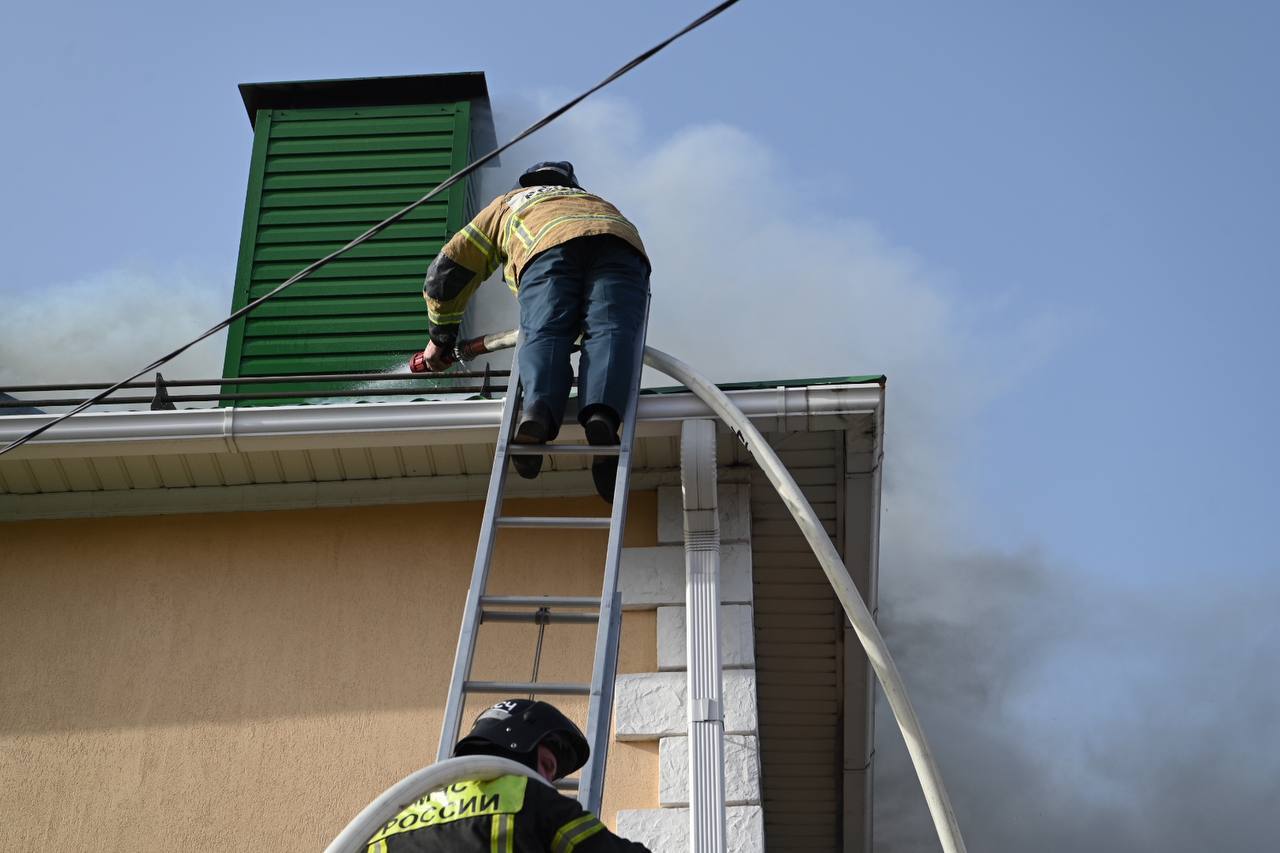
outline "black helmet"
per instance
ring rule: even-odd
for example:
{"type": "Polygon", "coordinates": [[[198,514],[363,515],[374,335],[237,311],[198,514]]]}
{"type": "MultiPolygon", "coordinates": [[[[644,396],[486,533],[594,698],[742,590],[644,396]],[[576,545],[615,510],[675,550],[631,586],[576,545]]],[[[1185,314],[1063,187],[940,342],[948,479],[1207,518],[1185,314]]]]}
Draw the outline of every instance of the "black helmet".
{"type": "Polygon", "coordinates": [[[496,703],[477,717],[468,735],[458,742],[453,751],[454,757],[477,754],[496,755],[512,759],[536,770],[537,764],[537,746],[544,743],[556,756],[558,777],[565,777],[584,766],[590,754],[588,742],[576,725],[554,706],[546,702],[523,699],[509,699],[496,703]]]}
{"type": "Polygon", "coordinates": [[[521,175],[519,182],[522,187],[527,187],[543,185],[564,186],[580,188],[575,176],[572,164],[567,161],[545,161],[534,164],[521,175]]]}

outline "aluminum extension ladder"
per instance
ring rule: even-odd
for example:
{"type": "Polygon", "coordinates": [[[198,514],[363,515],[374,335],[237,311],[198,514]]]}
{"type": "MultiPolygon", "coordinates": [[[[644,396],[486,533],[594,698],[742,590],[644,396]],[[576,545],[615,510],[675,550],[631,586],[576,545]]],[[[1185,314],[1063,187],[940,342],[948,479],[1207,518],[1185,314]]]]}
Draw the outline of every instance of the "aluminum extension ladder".
{"type": "Polygon", "coordinates": [[[578,799],[586,809],[598,815],[600,809],[611,722],[621,620],[621,596],[617,586],[625,523],[648,308],[638,341],[627,411],[623,414],[619,445],[613,447],[556,444],[530,445],[511,443],[523,394],[518,375],[520,344],[516,346],[498,436],[470,587],[467,595],[436,760],[448,758],[459,736],[466,697],[471,694],[516,695],[589,695],[587,737],[592,755],[576,779],[561,780],[556,786],[578,792],[578,799]],[[486,589],[498,528],[608,529],[602,587],[600,597],[535,596],[490,596],[486,589]],[[539,625],[540,634],[548,622],[597,622],[596,642],[590,684],[536,682],[539,654],[535,654],[533,681],[477,681],[470,678],[480,624],[484,622],[524,622],[539,625]],[[511,448],[519,454],[618,455],[618,468],[611,513],[608,517],[506,516],[501,514],[511,448]]]}

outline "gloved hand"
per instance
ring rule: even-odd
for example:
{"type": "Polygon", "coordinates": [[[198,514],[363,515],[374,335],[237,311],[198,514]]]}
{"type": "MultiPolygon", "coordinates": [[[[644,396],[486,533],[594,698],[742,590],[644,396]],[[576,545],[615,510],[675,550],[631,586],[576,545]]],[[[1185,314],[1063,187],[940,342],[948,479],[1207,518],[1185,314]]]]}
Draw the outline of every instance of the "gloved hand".
{"type": "Polygon", "coordinates": [[[439,347],[434,341],[430,341],[424,351],[420,353],[415,353],[409,365],[412,372],[441,372],[449,368],[455,361],[452,351],[439,347]]]}

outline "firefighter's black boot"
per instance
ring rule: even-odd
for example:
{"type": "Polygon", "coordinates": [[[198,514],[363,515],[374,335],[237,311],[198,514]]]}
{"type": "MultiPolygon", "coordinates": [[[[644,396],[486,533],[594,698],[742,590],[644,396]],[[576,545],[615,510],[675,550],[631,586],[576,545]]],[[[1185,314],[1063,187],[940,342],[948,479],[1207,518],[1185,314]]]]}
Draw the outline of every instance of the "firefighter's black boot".
{"type": "MultiPolygon", "coordinates": [[[[596,406],[582,424],[588,443],[594,446],[617,446],[620,442],[618,433],[619,420],[616,414],[607,406],[596,406]]],[[[618,461],[617,455],[593,457],[592,470],[593,481],[598,494],[608,503],[612,503],[615,489],[618,461]]]]}
{"type": "MultiPolygon", "coordinates": [[[[537,400],[525,406],[511,444],[543,444],[552,440],[556,432],[545,404],[537,400]]],[[[539,475],[543,461],[543,455],[513,455],[512,462],[517,474],[526,479],[534,479],[539,475]]]]}

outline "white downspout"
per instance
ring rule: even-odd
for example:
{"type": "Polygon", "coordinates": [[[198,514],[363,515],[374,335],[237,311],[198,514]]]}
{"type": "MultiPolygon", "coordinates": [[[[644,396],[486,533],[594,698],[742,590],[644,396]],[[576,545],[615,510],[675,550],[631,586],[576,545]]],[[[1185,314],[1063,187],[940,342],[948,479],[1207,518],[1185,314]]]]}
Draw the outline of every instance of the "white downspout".
{"type": "Polygon", "coordinates": [[[684,420],[681,433],[681,468],[686,576],[686,624],[690,829],[691,853],[725,853],[726,829],[724,767],[724,728],[719,618],[719,563],[720,537],[717,499],[715,425],[707,419],[684,420]]]}

